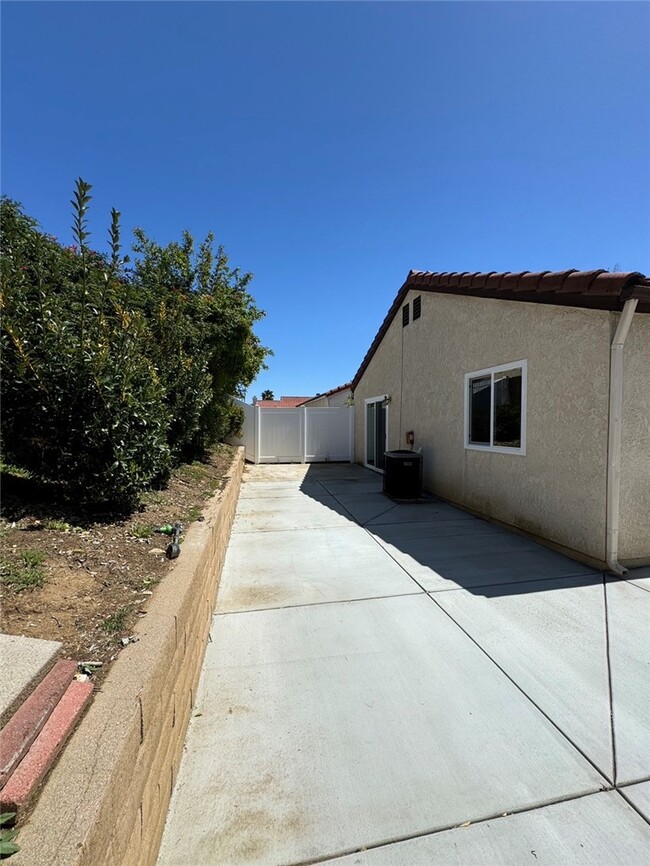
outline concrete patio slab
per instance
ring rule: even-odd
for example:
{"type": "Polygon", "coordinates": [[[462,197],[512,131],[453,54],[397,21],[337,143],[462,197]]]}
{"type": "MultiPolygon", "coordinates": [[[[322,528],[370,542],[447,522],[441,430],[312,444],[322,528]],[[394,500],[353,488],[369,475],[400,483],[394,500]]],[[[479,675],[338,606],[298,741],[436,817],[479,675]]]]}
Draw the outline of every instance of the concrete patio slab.
{"type": "Polygon", "coordinates": [[[3,727],[21,703],[39,683],[54,664],[61,650],[62,643],[0,633],[0,727],[3,727]]]}
{"type": "Polygon", "coordinates": [[[160,854],[159,866],[299,863],[548,802],[598,790],[605,780],[426,595],[419,595],[216,617],[160,854]]]}
{"type": "Polygon", "coordinates": [[[250,481],[241,485],[240,499],[274,498],[278,497],[307,495],[313,498],[321,498],[329,494],[319,482],[303,482],[297,481],[293,482],[263,481],[250,481]]]}
{"type": "Polygon", "coordinates": [[[356,464],[344,463],[335,464],[333,463],[310,463],[308,469],[308,476],[310,480],[325,480],[329,481],[340,480],[350,480],[354,481],[361,480],[366,480],[377,477],[378,474],[356,464]]]}
{"type": "Polygon", "coordinates": [[[628,866],[641,863],[645,858],[642,852],[650,850],[650,826],[615,792],[603,792],[579,799],[555,804],[530,812],[502,817],[467,827],[460,827],[432,835],[353,854],[323,863],[339,866],[433,866],[517,866],[530,863],[545,866],[628,866]]]}
{"type": "Polygon", "coordinates": [[[469,520],[476,519],[464,511],[447,504],[435,500],[414,504],[398,504],[396,508],[386,515],[373,520],[370,525],[421,523],[437,522],[441,520],[456,520],[465,519],[469,520]]]}
{"type": "Polygon", "coordinates": [[[597,576],[516,584],[516,593],[501,594],[503,587],[494,587],[490,596],[477,595],[467,591],[435,593],[435,600],[503,669],[517,684],[599,769],[614,783],[612,752],[603,577],[597,576]]]}
{"type": "Polygon", "coordinates": [[[242,480],[245,485],[249,480],[260,481],[278,481],[282,482],[291,481],[299,481],[305,478],[310,469],[310,465],[297,463],[295,464],[264,464],[254,465],[246,464],[244,471],[242,480]]]}
{"type": "Polygon", "coordinates": [[[623,788],[623,793],[650,823],[650,781],[627,787],[623,788]]]}
{"type": "Polygon", "coordinates": [[[421,591],[402,569],[359,527],[351,522],[345,527],[287,532],[239,533],[233,535],[226,555],[217,602],[217,611],[221,612],[415,593],[421,591]]]}
{"type": "Polygon", "coordinates": [[[625,581],[608,578],[606,586],[609,628],[609,644],[612,684],[613,712],[616,754],[617,758],[617,783],[624,784],[644,780],[650,777],[650,655],[650,593],[625,581]]]}
{"type": "Polygon", "coordinates": [[[339,504],[344,506],[340,513],[348,512],[356,522],[362,523],[395,507],[394,503],[380,492],[364,490],[357,492],[359,484],[366,486],[364,482],[343,481],[337,483],[347,485],[347,492],[333,496],[321,482],[305,481],[299,484],[295,482],[267,481],[249,481],[241,487],[240,500],[275,499],[305,497],[327,504],[334,498],[339,504]]]}
{"type": "Polygon", "coordinates": [[[632,577],[627,581],[644,590],[650,593],[650,576],[646,577],[632,577]]]}
{"type": "Polygon", "coordinates": [[[334,497],[327,495],[317,499],[305,495],[270,498],[262,498],[240,499],[238,503],[232,533],[243,532],[288,530],[343,526],[350,525],[350,516],[334,497]]]}
{"type": "Polygon", "coordinates": [[[337,494],[336,499],[345,509],[355,521],[362,525],[373,519],[385,514],[397,507],[393,502],[381,493],[367,493],[359,495],[347,494],[337,494]]]}
{"type": "Polygon", "coordinates": [[[480,519],[467,515],[459,519],[455,515],[450,519],[445,519],[426,523],[420,522],[377,525],[370,522],[367,528],[373,535],[384,546],[391,544],[395,546],[401,545],[406,549],[426,549],[429,541],[440,537],[459,536],[472,537],[476,535],[491,535],[496,537],[500,534],[508,539],[512,534],[480,519]]]}
{"type": "Polygon", "coordinates": [[[354,480],[329,480],[324,477],[320,482],[328,492],[336,496],[343,495],[359,495],[371,493],[381,493],[383,488],[383,481],[381,477],[369,478],[365,474],[358,479],[354,480]]]}
{"type": "Polygon", "coordinates": [[[306,480],[309,482],[342,480],[346,481],[365,480],[378,476],[370,471],[355,464],[345,463],[302,463],[284,464],[269,463],[255,465],[247,464],[244,471],[243,482],[246,483],[250,480],[259,481],[277,481],[281,482],[306,480]]]}
{"type": "Polygon", "coordinates": [[[444,520],[439,523],[421,523],[379,526],[382,519],[389,519],[394,512],[390,512],[385,517],[368,523],[367,528],[378,541],[403,568],[428,591],[475,587],[569,576],[593,574],[593,570],[536,543],[487,522],[466,515],[465,519],[444,520]]]}

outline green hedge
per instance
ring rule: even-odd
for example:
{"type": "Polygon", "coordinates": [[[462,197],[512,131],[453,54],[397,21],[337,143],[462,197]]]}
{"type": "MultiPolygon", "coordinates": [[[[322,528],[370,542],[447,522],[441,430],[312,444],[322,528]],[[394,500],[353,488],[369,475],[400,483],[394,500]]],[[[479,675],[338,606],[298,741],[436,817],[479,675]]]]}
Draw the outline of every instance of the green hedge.
{"type": "Polygon", "coordinates": [[[161,246],[136,229],[133,264],[121,254],[120,213],[112,210],[108,255],[90,250],[86,216],[90,201],[90,186],[79,179],[72,200],[74,245],[64,248],[11,200],[4,198],[0,206],[2,245],[0,280],[2,311],[2,458],[58,485],[65,493],[83,501],[130,505],[146,487],[163,482],[174,462],[199,458],[214,444],[238,429],[241,419],[230,398],[242,394],[263,366],[268,353],[252,330],[263,315],[246,289],[252,276],[230,268],[226,254],[210,234],[197,250],[191,235],[185,231],[180,242],[161,246]]]}

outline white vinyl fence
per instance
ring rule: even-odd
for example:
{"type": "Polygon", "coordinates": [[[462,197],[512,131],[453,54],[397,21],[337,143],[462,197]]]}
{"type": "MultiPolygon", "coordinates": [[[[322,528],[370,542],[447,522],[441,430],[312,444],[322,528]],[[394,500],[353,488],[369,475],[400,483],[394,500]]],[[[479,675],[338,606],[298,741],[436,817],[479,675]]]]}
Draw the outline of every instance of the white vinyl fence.
{"type": "Polygon", "coordinates": [[[245,417],[241,439],[230,439],[231,444],[244,445],[246,460],[256,463],[352,462],[354,458],[354,407],[331,407],[286,409],[282,408],[259,408],[235,399],[234,403],[243,409],[245,417]]]}

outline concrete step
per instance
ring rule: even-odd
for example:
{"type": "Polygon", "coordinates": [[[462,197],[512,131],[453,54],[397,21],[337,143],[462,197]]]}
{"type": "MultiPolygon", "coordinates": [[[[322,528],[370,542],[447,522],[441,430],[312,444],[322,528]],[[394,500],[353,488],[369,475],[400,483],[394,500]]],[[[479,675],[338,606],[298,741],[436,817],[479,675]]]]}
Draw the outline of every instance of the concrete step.
{"type": "Polygon", "coordinates": [[[66,659],[58,661],[27,699],[19,707],[0,732],[0,788],[5,784],[15,768],[23,758],[34,741],[70,684],[77,669],[77,662],[66,659]]]}
{"type": "Polygon", "coordinates": [[[55,663],[60,653],[62,643],[0,633],[0,729],[3,728],[17,709],[42,680],[55,663]]]}
{"type": "Polygon", "coordinates": [[[30,804],[41,783],[68,739],[90,698],[93,690],[93,684],[89,682],[80,682],[73,680],[53,710],[25,756],[13,772],[0,793],[0,812],[16,812],[16,821],[20,821],[23,814],[30,804]]]}

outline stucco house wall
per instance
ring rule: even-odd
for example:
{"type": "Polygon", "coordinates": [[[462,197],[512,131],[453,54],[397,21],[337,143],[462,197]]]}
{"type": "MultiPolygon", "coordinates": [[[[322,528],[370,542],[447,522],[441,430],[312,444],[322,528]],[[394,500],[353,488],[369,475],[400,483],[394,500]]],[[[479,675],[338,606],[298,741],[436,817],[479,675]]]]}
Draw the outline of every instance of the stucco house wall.
{"type": "Polygon", "coordinates": [[[650,314],[636,314],[633,319],[625,346],[624,357],[623,412],[622,416],[620,530],[619,534],[620,562],[629,566],[650,563],[650,314]]]}
{"type": "MultiPolygon", "coordinates": [[[[599,561],[605,560],[609,363],[609,346],[619,314],[597,310],[422,292],[422,317],[403,328],[399,310],[355,389],[357,456],[364,459],[364,398],[389,394],[388,448],[406,447],[405,431],[414,430],[416,448],[423,447],[425,488],[465,507],[520,528],[599,561]],[[464,446],[464,373],[525,359],[528,365],[527,438],[525,455],[468,450],[464,446]]],[[[648,485],[634,479],[641,450],[648,464],[647,430],[650,387],[647,378],[647,325],[634,321],[625,355],[627,389],[625,399],[620,559],[650,556],[650,545],[640,539],[639,502],[648,497],[648,485]]],[[[410,302],[421,292],[411,289],[403,303],[410,302]]]]}
{"type": "Polygon", "coordinates": [[[346,388],[329,395],[325,394],[314,398],[303,404],[307,407],[311,408],[334,407],[347,407],[351,398],[351,388],[346,388]]]}

